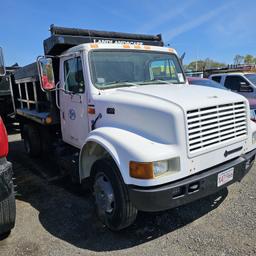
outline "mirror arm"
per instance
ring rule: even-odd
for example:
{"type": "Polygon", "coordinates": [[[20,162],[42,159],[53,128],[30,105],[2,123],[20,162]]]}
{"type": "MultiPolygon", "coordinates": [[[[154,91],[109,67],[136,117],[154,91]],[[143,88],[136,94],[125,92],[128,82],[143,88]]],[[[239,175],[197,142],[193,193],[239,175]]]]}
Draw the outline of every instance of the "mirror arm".
{"type": "Polygon", "coordinates": [[[60,90],[65,91],[63,92],[69,95],[74,95],[75,93],[74,92],[62,89],[60,90]]]}
{"type": "Polygon", "coordinates": [[[60,83],[59,81],[56,85],[55,95],[56,105],[59,110],[60,110],[59,98],[58,95],[59,97],[58,91],[61,89],[57,87],[61,84],[60,83]]]}
{"type": "Polygon", "coordinates": [[[56,105],[59,110],[60,108],[60,107],[58,95],[58,91],[61,91],[65,93],[70,95],[74,95],[75,94],[70,91],[64,90],[63,88],[59,88],[60,82],[60,81],[56,84],[56,88],[51,90],[51,91],[55,91],[56,93],[55,92],[56,105]]]}

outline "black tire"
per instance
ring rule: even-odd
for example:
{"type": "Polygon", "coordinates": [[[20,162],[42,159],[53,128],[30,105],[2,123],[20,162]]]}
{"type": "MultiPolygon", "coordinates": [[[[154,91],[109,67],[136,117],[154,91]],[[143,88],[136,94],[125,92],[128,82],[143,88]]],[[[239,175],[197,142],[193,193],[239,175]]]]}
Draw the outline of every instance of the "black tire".
{"type": "Polygon", "coordinates": [[[40,139],[41,145],[41,152],[44,154],[49,154],[51,151],[51,144],[52,140],[51,135],[47,127],[41,127],[40,130],[40,135],[41,141],[40,139]]]}
{"type": "Polygon", "coordinates": [[[24,143],[25,149],[28,154],[33,157],[37,157],[40,155],[41,151],[41,142],[39,129],[36,127],[32,125],[24,125],[23,129],[23,133],[24,143]]]}
{"type": "Polygon", "coordinates": [[[8,115],[5,113],[1,114],[0,115],[5,125],[7,125],[8,121],[8,115]]]}
{"type": "Polygon", "coordinates": [[[93,180],[93,186],[95,201],[96,208],[98,213],[98,216],[105,225],[111,230],[116,231],[123,229],[131,225],[135,221],[137,214],[137,210],[130,201],[129,196],[126,185],[124,183],[120,173],[114,161],[107,159],[98,160],[95,164],[94,163],[92,176],[93,180]],[[96,192],[97,188],[97,181],[99,177],[103,177],[111,184],[113,191],[114,197],[113,208],[111,212],[107,212],[99,206],[99,202],[97,202],[97,196],[98,192],[96,192]]]}
{"type": "Polygon", "coordinates": [[[1,202],[0,203],[0,240],[7,238],[15,224],[16,212],[16,206],[15,201],[14,190],[11,195],[6,199],[1,202]]]}

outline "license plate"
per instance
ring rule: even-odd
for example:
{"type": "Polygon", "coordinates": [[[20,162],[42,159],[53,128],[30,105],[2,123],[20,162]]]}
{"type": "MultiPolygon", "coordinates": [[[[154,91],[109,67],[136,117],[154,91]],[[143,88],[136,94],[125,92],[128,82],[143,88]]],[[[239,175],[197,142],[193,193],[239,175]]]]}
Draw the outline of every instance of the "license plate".
{"type": "Polygon", "coordinates": [[[231,168],[218,174],[217,186],[219,187],[227,183],[232,180],[233,180],[234,168],[231,168]]]}

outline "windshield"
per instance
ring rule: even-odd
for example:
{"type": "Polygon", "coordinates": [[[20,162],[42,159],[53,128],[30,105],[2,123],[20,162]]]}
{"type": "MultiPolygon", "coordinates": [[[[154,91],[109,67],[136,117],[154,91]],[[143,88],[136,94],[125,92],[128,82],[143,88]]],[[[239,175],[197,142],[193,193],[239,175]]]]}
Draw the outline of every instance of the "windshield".
{"type": "Polygon", "coordinates": [[[256,84],[256,74],[245,74],[245,77],[251,81],[255,86],[256,84]]]}
{"type": "Polygon", "coordinates": [[[224,89],[226,90],[226,88],[220,84],[212,80],[208,79],[191,79],[189,82],[190,84],[199,85],[215,88],[224,89]]]}
{"type": "Polygon", "coordinates": [[[177,57],[173,54],[165,52],[158,52],[123,50],[95,50],[90,53],[90,62],[92,81],[95,86],[100,89],[133,86],[140,86],[155,83],[153,84],[171,83],[176,84],[185,82],[185,78],[177,57]]]}

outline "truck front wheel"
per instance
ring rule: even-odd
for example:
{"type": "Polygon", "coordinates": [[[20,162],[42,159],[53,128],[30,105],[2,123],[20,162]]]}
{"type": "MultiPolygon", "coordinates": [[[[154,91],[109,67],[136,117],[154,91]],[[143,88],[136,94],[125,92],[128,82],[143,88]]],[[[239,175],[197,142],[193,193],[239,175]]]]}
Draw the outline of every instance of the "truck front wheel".
{"type": "Polygon", "coordinates": [[[133,223],[136,218],[137,214],[137,210],[132,204],[129,199],[128,191],[125,185],[118,169],[115,163],[107,158],[102,160],[98,160],[94,165],[93,172],[93,187],[96,207],[99,217],[104,224],[110,229],[115,231],[123,229],[127,227],[133,223]]]}

